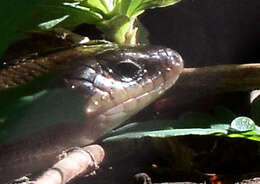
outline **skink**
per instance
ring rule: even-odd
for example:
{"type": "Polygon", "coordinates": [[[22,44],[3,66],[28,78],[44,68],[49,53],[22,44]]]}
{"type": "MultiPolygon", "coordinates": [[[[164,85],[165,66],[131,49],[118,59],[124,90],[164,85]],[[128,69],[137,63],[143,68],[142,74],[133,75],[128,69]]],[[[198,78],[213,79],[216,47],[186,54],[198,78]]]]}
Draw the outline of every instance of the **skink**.
{"type": "Polygon", "coordinates": [[[32,83],[40,77],[52,73],[59,73],[46,89],[44,94],[32,102],[28,107],[17,112],[15,117],[9,117],[3,126],[4,133],[0,140],[2,142],[0,148],[0,183],[7,182],[15,178],[47,168],[53,164],[60,152],[71,147],[87,145],[92,143],[109,131],[113,129],[151,103],[161,95],[174,84],[183,68],[183,62],[181,56],[176,52],[170,49],[162,47],[141,45],[134,47],[113,45],[111,46],[82,46],[60,51],[54,54],[9,63],[3,63],[2,69],[0,69],[0,87],[2,91],[32,83]]]}

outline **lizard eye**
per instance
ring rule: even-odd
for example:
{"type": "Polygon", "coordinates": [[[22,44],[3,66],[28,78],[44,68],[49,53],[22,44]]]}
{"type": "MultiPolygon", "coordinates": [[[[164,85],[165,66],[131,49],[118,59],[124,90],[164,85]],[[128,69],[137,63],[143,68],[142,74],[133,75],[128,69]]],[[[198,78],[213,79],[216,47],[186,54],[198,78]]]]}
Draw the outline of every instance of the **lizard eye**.
{"type": "Polygon", "coordinates": [[[115,73],[116,73],[120,76],[122,81],[127,82],[129,82],[139,77],[142,72],[142,67],[134,62],[130,60],[126,60],[119,62],[115,67],[115,73]]]}

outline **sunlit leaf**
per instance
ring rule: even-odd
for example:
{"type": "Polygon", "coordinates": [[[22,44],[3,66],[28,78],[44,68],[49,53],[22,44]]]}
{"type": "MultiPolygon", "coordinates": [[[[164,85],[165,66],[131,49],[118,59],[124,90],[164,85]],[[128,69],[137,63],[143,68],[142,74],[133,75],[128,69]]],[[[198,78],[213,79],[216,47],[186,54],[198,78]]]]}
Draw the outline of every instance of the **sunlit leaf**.
{"type": "Polygon", "coordinates": [[[228,135],[228,137],[235,138],[243,138],[256,141],[260,141],[260,128],[259,126],[255,126],[254,130],[245,132],[230,132],[228,135]]]}
{"type": "Polygon", "coordinates": [[[60,20],[59,24],[55,24],[58,26],[63,27],[69,29],[71,29],[78,25],[83,23],[94,24],[102,20],[103,16],[100,14],[91,10],[90,8],[82,6],[78,3],[63,2],[47,0],[44,4],[39,4],[37,7],[38,11],[33,11],[31,19],[26,23],[23,27],[27,29],[37,29],[39,25],[49,22],[57,20],[57,19],[60,20]],[[61,20],[62,17],[66,17],[66,19],[61,20]]]}
{"type": "Polygon", "coordinates": [[[54,27],[58,24],[63,21],[69,17],[69,15],[66,15],[62,17],[57,19],[52,20],[47,22],[41,23],[38,25],[41,29],[50,29],[54,27]]]}
{"type": "Polygon", "coordinates": [[[202,129],[196,128],[198,129],[178,129],[166,130],[152,131],[134,132],[127,133],[114,136],[108,137],[103,140],[104,142],[109,141],[116,141],[124,139],[138,139],[146,137],[164,138],[176,136],[193,135],[207,135],[219,133],[223,134],[227,134],[227,131],[218,129],[202,129]]]}
{"type": "Polygon", "coordinates": [[[96,11],[98,12],[102,12],[104,14],[108,14],[115,8],[116,2],[115,0],[86,0],[82,1],[79,1],[83,6],[90,7],[96,11]]]}
{"type": "Polygon", "coordinates": [[[67,0],[30,0],[24,1],[10,0],[8,1],[3,1],[0,8],[1,28],[0,34],[2,35],[2,38],[0,46],[0,56],[10,43],[20,39],[24,38],[24,35],[18,34],[16,30],[34,30],[39,28],[44,29],[50,29],[56,26],[58,26],[69,29],[73,29],[78,25],[84,23],[97,25],[104,33],[108,39],[120,43],[134,42],[134,39],[126,37],[129,36],[135,37],[136,27],[133,25],[137,16],[144,12],[146,9],[151,8],[168,6],[179,2],[179,0],[73,0],[75,1],[67,0]]]}
{"type": "Polygon", "coordinates": [[[130,2],[126,1],[122,1],[123,7],[127,7],[127,15],[131,17],[132,16],[136,16],[140,15],[143,11],[150,8],[163,7],[172,5],[180,1],[181,0],[132,0],[130,4],[127,4],[130,2]]]}
{"type": "Polygon", "coordinates": [[[253,121],[247,117],[239,117],[234,120],[230,119],[234,114],[228,109],[221,107],[215,109],[213,116],[209,114],[189,112],[184,114],[177,120],[166,120],[162,121],[158,120],[154,120],[145,122],[138,122],[129,124],[115,130],[104,139],[104,142],[109,141],[115,141],[127,139],[138,139],[146,137],[164,138],[177,136],[190,135],[209,135],[224,136],[232,138],[243,138],[258,141],[260,141],[260,128],[254,125],[253,121]],[[220,114],[225,115],[220,119],[220,114]],[[239,121],[239,123],[236,122],[239,121]]]}

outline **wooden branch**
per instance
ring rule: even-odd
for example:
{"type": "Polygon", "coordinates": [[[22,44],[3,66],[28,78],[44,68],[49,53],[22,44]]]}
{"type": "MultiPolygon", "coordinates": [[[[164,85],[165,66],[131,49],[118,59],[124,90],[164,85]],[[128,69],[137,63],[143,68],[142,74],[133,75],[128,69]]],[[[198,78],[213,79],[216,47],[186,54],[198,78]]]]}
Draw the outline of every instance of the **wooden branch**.
{"type": "Polygon", "coordinates": [[[225,92],[242,91],[248,91],[260,88],[260,63],[256,63],[252,64],[245,64],[237,65],[239,64],[229,65],[221,65],[213,66],[198,68],[185,68],[178,81],[175,86],[175,88],[179,88],[183,90],[183,91],[192,89],[197,88],[195,89],[205,90],[208,92],[221,93],[225,92]]]}
{"type": "Polygon", "coordinates": [[[49,169],[33,183],[36,184],[64,184],[80,176],[88,174],[88,175],[93,173],[94,171],[98,169],[99,165],[103,160],[105,155],[105,153],[102,147],[98,145],[92,145],[81,148],[76,148],[71,151],[71,152],[63,154],[64,158],[57,162],[53,167],[49,169]]]}
{"type": "MultiPolygon", "coordinates": [[[[211,66],[199,68],[185,68],[175,85],[167,92],[166,97],[171,97],[169,106],[176,111],[177,109],[181,110],[183,108],[189,107],[191,103],[199,101],[206,101],[207,97],[211,97],[217,94],[221,94],[230,92],[247,91],[251,91],[256,89],[260,89],[260,63],[253,63],[251,64],[241,64],[223,65],[211,66]]],[[[162,100],[157,102],[158,109],[160,110],[161,106],[160,103],[165,104],[162,100]]]]}

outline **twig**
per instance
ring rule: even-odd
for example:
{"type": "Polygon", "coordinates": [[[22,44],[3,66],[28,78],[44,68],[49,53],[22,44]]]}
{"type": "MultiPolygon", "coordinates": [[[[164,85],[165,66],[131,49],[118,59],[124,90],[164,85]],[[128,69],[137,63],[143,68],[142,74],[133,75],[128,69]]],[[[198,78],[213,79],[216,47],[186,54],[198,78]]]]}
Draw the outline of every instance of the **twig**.
{"type": "Polygon", "coordinates": [[[245,91],[249,91],[254,90],[260,88],[260,63],[254,63],[252,64],[243,64],[223,65],[211,66],[199,68],[185,68],[183,72],[173,88],[169,90],[167,94],[172,96],[174,100],[174,107],[176,107],[187,104],[191,101],[199,99],[202,97],[224,93],[228,92],[245,91]]]}
{"type": "Polygon", "coordinates": [[[97,169],[98,169],[99,164],[103,161],[105,154],[105,153],[102,147],[98,145],[92,145],[81,148],[76,148],[71,151],[71,152],[65,154],[63,159],[56,163],[53,167],[49,169],[33,183],[38,184],[64,184],[80,176],[87,174],[93,174],[93,172],[97,169]]]}
{"type": "Polygon", "coordinates": [[[202,90],[213,91],[216,93],[228,92],[233,91],[247,91],[256,89],[260,87],[260,63],[253,63],[255,64],[227,65],[221,65],[213,66],[198,68],[185,68],[178,81],[175,86],[179,88],[185,89],[197,88],[202,90]]]}

